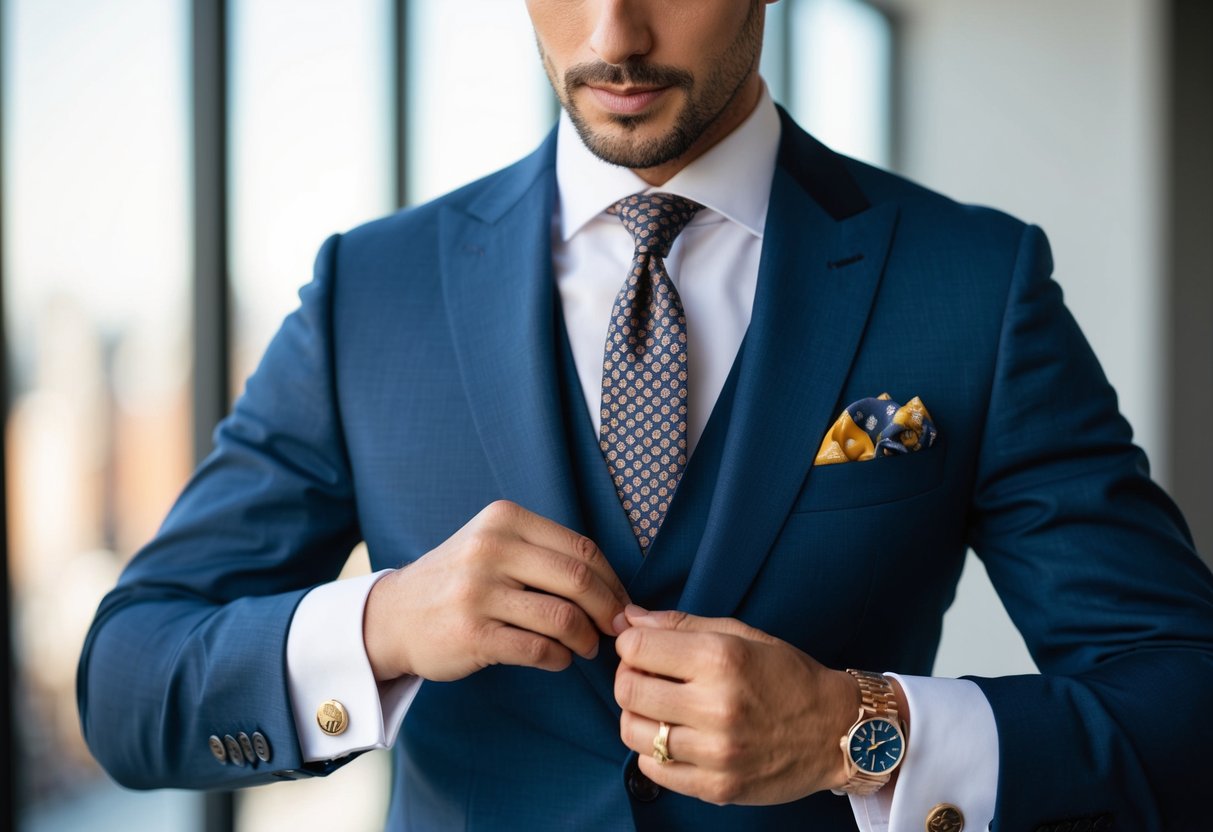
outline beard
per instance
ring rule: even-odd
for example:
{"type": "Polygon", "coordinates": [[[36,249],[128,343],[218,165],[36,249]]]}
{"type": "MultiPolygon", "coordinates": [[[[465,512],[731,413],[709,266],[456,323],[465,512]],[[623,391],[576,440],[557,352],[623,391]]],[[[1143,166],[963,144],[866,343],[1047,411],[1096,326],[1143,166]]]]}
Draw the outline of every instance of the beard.
{"type": "Polygon", "coordinates": [[[735,99],[758,62],[762,43],[762,17],[759,3],[754,3],[737,36],[704,77],[699,79],[685,69],[630,60],[616,65],[600,61],[575,65],[566,71],[563,82],[558,81],[555,69],[540,45],[540,54],[550,82],[584,145],[597,157],[611,164],[634,169],[653,168],[682,157],[721,116],[735,99]],[[574,102],[574,91],[587,84],[614,86],[668,87],[680,91],[684,101],[672,128],[663,135],[643,138],[636,134],[653,117],[647,114],[608,114],[609,121],[619,130],[615,132],[595,131],[574,102]]]}

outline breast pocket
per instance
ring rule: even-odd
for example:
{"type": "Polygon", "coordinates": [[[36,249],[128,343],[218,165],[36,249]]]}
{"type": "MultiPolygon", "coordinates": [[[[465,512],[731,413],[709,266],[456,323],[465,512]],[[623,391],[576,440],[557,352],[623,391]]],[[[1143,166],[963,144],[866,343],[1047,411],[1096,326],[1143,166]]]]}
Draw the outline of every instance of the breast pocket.
{"type": "Polygon", "coordinates": [[[947,443],[940,439],[930,448],[914,453],[878,458],[871,460],[813,467],[791,510],[793,514],[877,505],[902,500],[925,493],[937,487],[943,480],[947,449],[947,443]]]}

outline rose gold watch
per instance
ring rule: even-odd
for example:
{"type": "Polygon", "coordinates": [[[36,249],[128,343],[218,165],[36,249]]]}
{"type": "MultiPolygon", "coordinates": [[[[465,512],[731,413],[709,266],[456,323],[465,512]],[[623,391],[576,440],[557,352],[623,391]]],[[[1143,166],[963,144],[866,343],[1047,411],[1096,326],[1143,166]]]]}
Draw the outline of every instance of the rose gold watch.
{"type": "Polygon", "coordinates": [[[860,685],[861,703],[857,720],[840,740],[848,780],[839,790],[847,794],[866,795],[874,793],[887,783],[904,758],[908,740],[906,730],[898,715],[896,698],[889,680],[881,674],[847,669],[860,685]]]}

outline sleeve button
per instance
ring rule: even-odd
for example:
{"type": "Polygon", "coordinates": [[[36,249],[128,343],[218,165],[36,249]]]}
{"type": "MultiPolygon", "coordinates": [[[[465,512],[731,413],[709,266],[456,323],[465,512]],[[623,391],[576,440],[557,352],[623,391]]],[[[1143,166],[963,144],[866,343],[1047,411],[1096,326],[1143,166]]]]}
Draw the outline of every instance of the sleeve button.
{"type": "Polygon", "coordinates": [[[267,739],[261,732],[258,731],[253,733],[251,739],[254,752],[259,760],[266,763],[270,761],[272,755],[270,746],[267,739]]]}
{"type": "Polygon", "coordinates": [[[208,740],[210,750],[213,756],[218,763],[223,764],[227,764],[227,752],[223,741],[216,735],[211,735],[208,740]]]}
{"type": "Polygon", "coordinates": [[[243,767],[245,763],[242,751],[238,742],[231,734],[224,735],[223,742],[226,747],[228,758],[235,765],[243,767]]]}
{"type": "Polygon", "coordinates": [[[251,764],[255,764],[257,759],[255,755],[252,743],[248,733],[241,732],[237,735],[237,739],[245,760],[251,764]]]}

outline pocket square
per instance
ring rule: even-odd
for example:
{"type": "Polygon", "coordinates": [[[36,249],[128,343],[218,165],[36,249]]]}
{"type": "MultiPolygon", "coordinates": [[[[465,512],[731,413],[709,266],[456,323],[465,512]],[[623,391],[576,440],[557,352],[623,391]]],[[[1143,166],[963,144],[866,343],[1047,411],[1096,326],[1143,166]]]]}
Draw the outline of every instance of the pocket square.
{"type": "Polygon", "coordinates": [[[929,413],[919,398],[914,396],[906,405],[899,405],[885,392],[878,397],[861,399],[851,404],[844,410],[824,437],[814,462],[819,465],[871,460],[877,456],[889,456],[914,452],[931,446],[937,437],[937,432],[929,413]]]}

